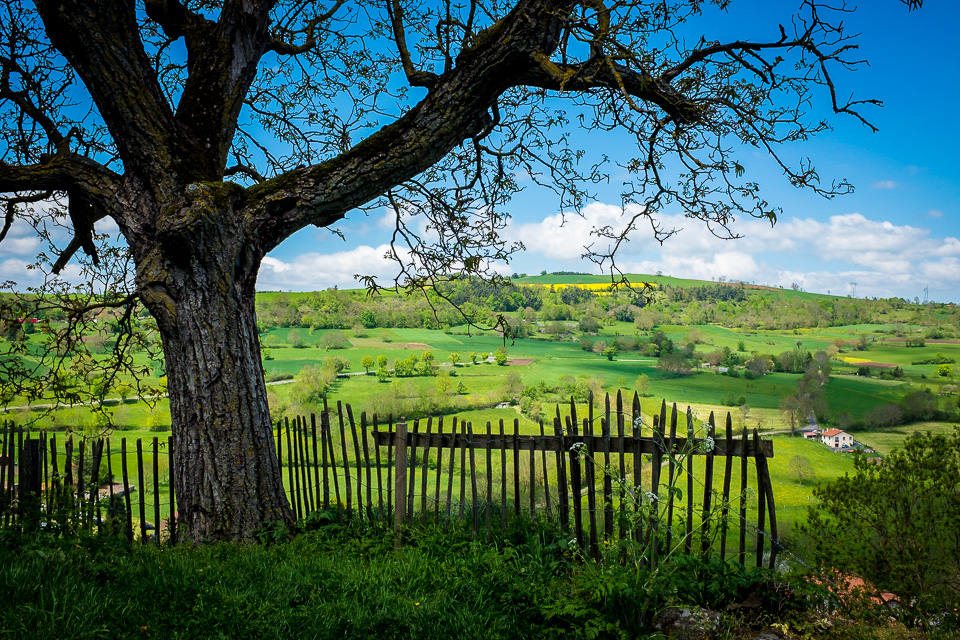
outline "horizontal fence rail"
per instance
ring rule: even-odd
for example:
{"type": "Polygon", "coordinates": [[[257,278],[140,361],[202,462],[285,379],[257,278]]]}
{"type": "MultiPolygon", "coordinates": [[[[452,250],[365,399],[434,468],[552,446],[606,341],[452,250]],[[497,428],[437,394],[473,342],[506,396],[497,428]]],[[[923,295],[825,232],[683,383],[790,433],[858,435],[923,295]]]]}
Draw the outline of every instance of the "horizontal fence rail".
{"type": "MultiPolygon", "coordinates": [[[[532,433],[520,433],[519,418],[480,426],[456,417],[382,421],[362,413],[357,421],[349,404],[326,405],[320,415],[281,420],[276,426],[275,444],[291,506],[298,520],[325,509],[342,521],[359,518],[394,526],[401,535],[405,524],[430,522],[468,526],[475,537],[508,527],[513,517],[548,518],[569,531],[575,544],[597,559],[603,545],[616,540],[633,540],[645,549],[644,561],[654,566],[665,554],[680,550],[774,567],[779,547],[775,503],[767,462],[774,455],[773,443],[743,429],[735,434],[730,413],[719,428],[713,414],[699,426],[690,408],[684,413],[664,403],[645,421],[637,394],[626,411],[621,393],[603,398],[602,411],[595,412],[592,397],[585,411],[574,403],[556,407],[551,426],[541,421],[532,433]]],[[[120,532],[132,540],[176,543],[178,537],[173,482],[160,482],[160,468],[173,469],[174,439],[128,442],[122,437],[119,448],[108,438],[57,441],[56,435],[32,434],[10,425],[0,431],[0,512],[5,526],[64,526],[120,532]],[[119,482],[100,485],[105,464],[107,477],[119,477],[119,482]]]]}

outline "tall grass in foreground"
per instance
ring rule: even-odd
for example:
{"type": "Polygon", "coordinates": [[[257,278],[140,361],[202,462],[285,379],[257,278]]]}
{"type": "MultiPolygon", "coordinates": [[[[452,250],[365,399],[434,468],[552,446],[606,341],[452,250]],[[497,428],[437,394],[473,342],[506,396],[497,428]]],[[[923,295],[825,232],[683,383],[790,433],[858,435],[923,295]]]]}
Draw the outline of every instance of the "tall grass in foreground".
{"type": "Polygon", "coordinates": [[[2,532],[0,539],[0,638],[257,638],[635,638],[650,634],[656,614],[670,604],[699,605],[719,610],[751,598],[760,606],[726,624],[725,637],[733,637],[736,625],[769,624],[772,619],[813,628],[805,616],[812,603],[823,603],[827,591],[802,580],[683,555],[652,574],[615,561],[619,552],[611,548],[604,563],[589,562],[550,524],[517,520],[508,531],[489,542],[472,541],[468,531],[419,526],[404,531],[405,548],[395,551],[392,531],[367,526],[334,524],[331,518],[312,517],[313,530],[288,540],[281,530],[264,531],[264,544],[163,548],[131,546],[113,537],[63,538],[2,532]]]}

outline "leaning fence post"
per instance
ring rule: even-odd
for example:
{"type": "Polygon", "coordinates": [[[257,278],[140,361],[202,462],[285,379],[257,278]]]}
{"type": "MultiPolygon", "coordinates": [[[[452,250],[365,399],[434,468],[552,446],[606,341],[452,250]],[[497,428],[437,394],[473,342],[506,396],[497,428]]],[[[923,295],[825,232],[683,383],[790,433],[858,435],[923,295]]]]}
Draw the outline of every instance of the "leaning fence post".
{"type": "Polygon", "coordinates": [[[561,527],[565,529],[569,529],[569,505],[567,485],[567,476],[565,450],[565,440],[559,410],[559,405],[557,405],[557,414],[554,420],[554,432],[557,444],[555,452],[557,473],[558,491],[558,516],[561,527]]]}
{"type": "Polygon", "coordinates": [[[103,439],[99,438],[91,443],[91,449],[92,466],[91,479],[89,486],[89,501],[88,510],[84,517],[86,518],[92,531],[93,521],[95,514],[98,519],[97,526],[98,532],[102,532],[102,518],[100,518],[99,497],[99,473],[102,460],[103,439]]]}
{"type": "Polygon", "coordinates": [[[686,517],[684,541],[684,549],[685,553],[690,554],[692,547],[694,500],[693,465],[695,435],[694,431],[692,410],[688,405],[687,414],[687,433],[686,474],[687,478],[686,497],[686,517]]]}
{"type": "MultiPolygon", "coordinates": [[[[755,454],[756,458],[758,485],[758,493],[764,494],[767,508],[769,512],[769,532],[761,530],[760,536],[766,535],[770,536],[771,549],[769,563],[769,568],[774,569],[779,541],[775,511],[773,490],[766,458],[758,430],[754,429],[753,436],[756,450],[755,454]]],[[[762,554],[760,558],[762,564],[762,554]]]]}
{"type": "Polygon", "coordinates": [[[746,555],[747,511],[746,494],[748,475],[747,449],[748,449],[747,431],[745,427],[742,429],[741,448],[740,452],[741,456],[740,496],[739,519],[740,531],[738,561],[741,566],[746,567],[746,555]]]}
{"type": "Polygon", "coordinates": [[[173,437],[170,436],[167,443],[168,447],[168,465],[169,487],[169,513],[168,518],[170,542],[171,545],[176,545],[177,541],[177,511],[175,507],[175,487],[174,476],[175,466],[173,437]]]}
{"type": "MultiPolygon", "coordinates": [[[[126,442],[126,438],[121,438],[121,451],[122,473],[126,514],[126,534],[130,542],[133,542],[134,536],[132,525],[132,511],[128,470],[128,466],[126,442]]],[[[69,450],[68,448],[66,463],[68,470],[70,465],[69,450]]],[[[70,446],[71,440],[68,440],[67,445],[70,446]]]]}
{"type": "Polygon", "coordinates": [[[675,448],[678,416],[676,403],[673,403],[670,418],[670,428],[668,446],[668,480],[667,484],[669,494],[667,498],[667,511],[666,534],[665,550],[667,554],[671,553],[673,549],[673,522],[675,499],[674,484],[677,465],[675,455],[675,448]]]}
{"type": "Polygon", "coordinates": [[[611,436],[612,420],[610,396],[608,392],[605,396],[605,415],[601,420],[602,430],[604,461],[603,484],[603,536],[605,540],[612,537],[613,523],[612,474],[610,463],[611,445],[611,436]]]}
{"type": "Polygon", "coordinates": [[[732,428],[732,419],[729,411],[727,414],[725,428],[725,447],[724,476],[721,513],[720,518],[721,533],[720,542],[720,560],[725,560],[727,536],[729,525],[729,504],[733,458],[733,448],[734,444],[732,428]]]}
{"type": "MultiPolygon", "coordinates": [[[[454,483],[454,476],[456,468],[455,463],[455,456],[457,448],[457,418],[455,415],[452,420],[451,439],[451,443],[450,452],[448,460],[448,471],[446,501],[446,510],[444,527],[448,526],[451,517],[452,505],[452,494],[454,483]]],[[[462,493],[459,499],[462,506],[462,493]]],[[[462,464],[461,466],[461,476],[462,474],[462,464]]]]}
{"type": "Polygon", "coordinates": [[[138,473],[138,495],[141,538],[141,544],[147,544],[145,503],[145,487],[143,461],[143,455],[142,440],[138,438],[136,442],[137,463],[138,473]]]}
{"type": "Polygon", "coordinates": [[[401,531],[405,516],[407,481],[406,475],[407,467],[407,426],[405,422],[401,422],[396,425],[393,444],[396,454],[394,517],[394,524],[396,536],[395,547],[399,549],[402,545],[401,531]]]}
{"type": "Polygon", "coordinates": [[[161,527],[160,529],[161,517],[159,477],[159,446],[158,437],[153,437],[152,444],[153,464],[152,462],[153,480],[154,502],[154,536],[158,547],[161,546],[160,539],[161,527]]]}
{"type": "Polygon", "coordinates": [[[20,462],[19,483],[19,497],[21,525],[26,529],[32,530],[39,521],[40,515],[41,466],[39,440],[29,438],[24,441],[20,462]]]}
{"type": "Polygon", "coordinates": [[[6,508],[9,502],[10,494],[8,491],[8,484],[7,473],[8,461],[12,456],[12,451],[9,451],[9,444],[11,441],[12,427],[11,423],[4,422],[0,427],[0,438],[2,438],[2,444],[0,444],[0,510],[5,520],[7,513],[6,508]]]}
{"type": "Polygon", "coordinates": [[[704,556],[709,553],[711,544],[711,533],[708,529],[711,524],[711,513],[714,471],[714,460],[716,452],[715,439],[715,418],[712,411],[709,416],[707,437],[709,442],[714,443],[706,453],[704,468],[704,487],[701,522],[701,551],[704,556]]]}

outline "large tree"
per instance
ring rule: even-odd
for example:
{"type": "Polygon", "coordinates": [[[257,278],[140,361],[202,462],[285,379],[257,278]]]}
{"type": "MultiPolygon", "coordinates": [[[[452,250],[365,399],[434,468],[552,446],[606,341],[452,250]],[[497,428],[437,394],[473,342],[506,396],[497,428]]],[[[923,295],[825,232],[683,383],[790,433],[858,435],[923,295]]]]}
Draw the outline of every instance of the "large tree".
{"type": "MultiPolygon", "coordinates": [[[[0,241],[17,218],[30,221],[45,236],[53,223],[69,229],[72,237],[38,262],[57,273],[73,258],[119,268],[131,261],[129,289],[112,276],[72,318],[82,320],[96,303],[125,308],[120,320],[137,319],[133,304],[146,306],[162,339],[176,448],[175,480],[180,518],[194,540],[249,538],[264,521],[291,521],[272,441],[254,310],[255,283],[263,256],[304,226],[329,227],[357,208],[389,206],[397,213],[392,242],[404,285],[422,286],[433,278],[479,273],[517,248],[500,238],[518,174],[555,191],[561,211],[576,211],[591,198],[590,185],[607,178],[608,161],[631,173],[623,188],[623,225],[598,229],[588,254],[614,271],[613,254],[630,232],[646,221],[659,238],[673,232],[658,225],[654,215],[668,205],[704,222],[721,235],[740,213],[776,220],[776,212],[733,156],[742,145],[766,149],[793,184],[827,195],[848,191],[846,182],[823,183],[808,160],[793,166],[778,155],[778,145],[804,140],[828,125],[807,113],[818,96],[830,110],[860,118],[861,100],[841,101],[832,74],[856,64],[854,44],[841,28],[844,11],[808,0],[764,41],[697,37],[695,18],[728,0],[536,0],[349,3],[345,0],[1,0],[0,37],[0,193],[7,193],[0,241]],[[569,132],[579,127],[625,132],[637,145],[618,158],[584,161],[569,132]],[[99,249],[96,225],[107,217],[114,222],[124,243],[99,249]],[[425,216],[428,233],[415,233],[414,216],[425,216]]],[[[23,381],[39,371],[7,358],[7,378],[23,381]]],[[[130,357],[117,347],[116,363],[129,368],[130,357]]]]}

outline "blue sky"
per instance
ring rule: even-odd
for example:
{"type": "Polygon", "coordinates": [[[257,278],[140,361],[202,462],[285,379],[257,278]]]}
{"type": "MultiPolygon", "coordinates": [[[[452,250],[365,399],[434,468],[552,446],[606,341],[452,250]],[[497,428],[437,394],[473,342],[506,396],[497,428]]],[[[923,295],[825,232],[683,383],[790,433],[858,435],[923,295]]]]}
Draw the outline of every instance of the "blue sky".
{"type": "MultiPolygon", "coordinates": [[[[701,226],[668,209],[661,218],[682,231],[661,245],[639,232],[618,258],[623,270],[708,279],[722,278],[789,287],[794,282],[809,291],[846,295],[855,290],[857,296],[923,298],[925,287],[931,300],[960,301],[960,187],[952,158],[960,138],[960,126],[953,113],[960,101],[960,65],[952,47],[960,20],[960,3],[930,1],[922,10],[909,13],[897,0],[871,0],[845,19],[849,31],[859,33],[860,54],[871,64],[837,77],[840,93],[882,99],[885,106],[866,111],[881,131],[874,133],[850,117],[832,117],[834,129],[788,151],[787,158],[812,157],[824,178],[848,178],[857,188],[853,194],[829,200],[791,188],[760,156],[748,168],[763,185],[766,198],[784,209],[776,227],[758,220],[741,220],[733,227],[743,238],[727,241],[715,239],[701,226]]],[[[345,234],[345,241],[325,230],[305,229],[269,255],[259,277],[259,289],[310,290],[331,286],[354,287],[354,273],[389,275],[392,267],[381,260],[389,238],[389,215],[355,213],[336,226],[345,234]]],[[[537,273],[541,270],[592,271],[593,265],[581,259],[583,241],[593,223],[616,219],[619,200],[615,183],[584,211],[584,218],[566,216],[566,226],[560,227],[556,200],[543,192],[520,193],[508,208],[514,219],[507,236],[522,241],[528,249],[502,268],[505,273],[537,273]]],[[[712,15],[711,26],[724,38],[765,39],[790,12],[794,2],[737,2],[726,16],[712,15]]]]}
{"type": "MultiPolygon", "coordinates": [[[[723,241],[715,238],[701,225],[668,208],[660,217],[665,226],[682,230],[661,246],[641,230],[619,253],[618,263],[625,272],[656,273],[692,278],[737,280],[788,287],[795,283],[808,291],[846,295],[854,291],[858,297],[917,297],[940,301],[960,301],[960,188],[952,157],[960,139],[960,125],[954,114],[960,101],[960,64],[952,46],[960,20],[960,3],[928,1],[923,9],[909,13],[898,0],[868,0],[844,21],[849,33],[861,32],[859,54],[871,64],[835,76],[840,95],[883,99],[884,107],[865,110],[880,132],[874,133],[851,117],[831,117],[833,130],[785,151],[788,160],[811,156],[825,180],[847,178],[857,187],[855,193],[829,200],[791,188],[763,156],[753,152],[741,157],[750,178],[761,182],[764,197],[784,210],[776,226],[747,218],[732,225],[742,239],[723,241]]],[[[391,277],[395,267],[383,259],[390,236],[391,213],[382,211],[368,214],[354,212],[336,226],[344,239],[325,229],[308,228],[291,237],[265,259],[257,286],[262,290],[315,290],[334,286],[356,288],[355,274],[391,277]]],[[[569,214],[561,227],[557,199],[551,194],[526,187],[506,208],[514,219],[505,236],[527,246],[509,265],[495,265],[504,274],[562,270],[594,272],[592,264],[580,258],[591,226],[615,221],[619,213],[619,187],[614,174],[610,187],[602,188],[580,217],[569,214]]],[[[708,18],[709,38],[770,40],[800,2],[780,0],[734,0],[728,14],[713,12],[708,18]]],[[[16,224],[0,247],[0,279],[31,284],[37,273],[25,270],[42,246],[26,224],[16,224]]],[[[630,143],[620,137],[592,135],[574,139],[589,149],[601,148],[616,157],[619,145],[630,143]]],[[[70,266],[66,275],[78,278],[77,266],[70,266]]]]}

